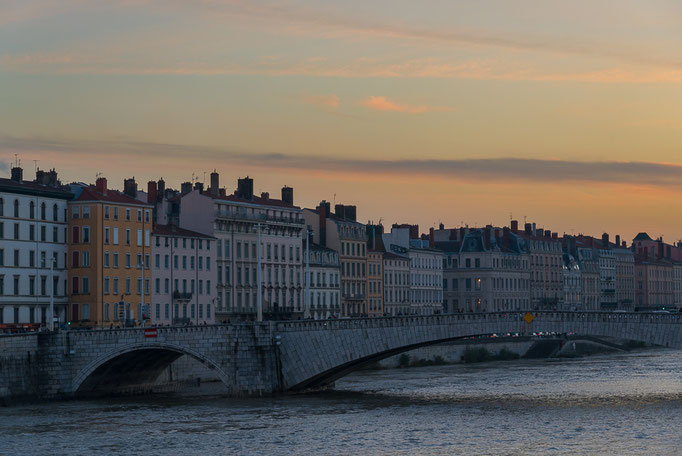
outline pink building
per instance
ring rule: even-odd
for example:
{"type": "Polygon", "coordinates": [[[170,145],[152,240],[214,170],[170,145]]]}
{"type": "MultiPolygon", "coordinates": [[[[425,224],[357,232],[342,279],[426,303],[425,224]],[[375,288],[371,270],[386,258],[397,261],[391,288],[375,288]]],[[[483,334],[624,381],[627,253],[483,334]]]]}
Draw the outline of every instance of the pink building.
{"type": "Polygon", "coordinates": [[[180,228],[173,225],[157,225],[152,232],[153,280],[152,305],[151,314],[152,323],[156,325],[187,324],[213,324],[215,320],[217,282],[216,251],[217,240],[211,236],[180,228]]]}

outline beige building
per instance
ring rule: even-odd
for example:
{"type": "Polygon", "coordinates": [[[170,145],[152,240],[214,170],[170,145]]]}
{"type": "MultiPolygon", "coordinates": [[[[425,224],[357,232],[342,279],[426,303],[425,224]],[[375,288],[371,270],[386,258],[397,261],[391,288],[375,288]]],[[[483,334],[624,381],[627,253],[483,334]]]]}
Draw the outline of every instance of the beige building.
{"type": "Polygon", "coordinates": [[[331,213],[329,202],[322,201],[316,209],[304,209],[303,214],[306,224],[313,232],[313,242],[338,252],[341,269],[341,316],[359,316],[368,315],[367,278],[367,237],[365,225],[356,222],[356,206],[335,205],[335,213],[331,213]]]}
{"type": "Polygon", "coordinates": [[[409,315],[410,311],[410,262],[407,256],[398,255],[390,252],[385,252],[383,255],[383,271],[384,275],[383,279],[384,289],[384,312],[388,315],[394,316],[403,315],[409,315]]]}

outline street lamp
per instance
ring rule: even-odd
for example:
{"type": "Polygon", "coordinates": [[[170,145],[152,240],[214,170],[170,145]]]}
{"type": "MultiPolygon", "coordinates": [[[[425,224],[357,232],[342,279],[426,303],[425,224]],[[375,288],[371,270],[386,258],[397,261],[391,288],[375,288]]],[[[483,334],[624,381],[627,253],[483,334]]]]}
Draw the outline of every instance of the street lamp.
{"type": "Polygon", "coordinates": [[[262,286],[261,256],[261,231],[266,233],[269,231],[268,227],[258,223],[252,228],[256,231],[258,236],[257,241],[257,321],[262,322],[263,320],[262,286]]]}
{"type": "Polygon", "coordinates": [[[49,327],[48,325],[50,331],[54,331],[54,283],[55,285],[54,276],[54,266],[56,261],[57,261],[54,255],[51,262],[50,275],[51,284],[50,289],[50,304],[49,327]]]}
{"type": "Polygon", "coordinates": [[[313,230],[308,227],[306,229],[306,263],[305,280],[304,303],[304,318],[310,318],[311,297],[310,284],[310,251],[311,235],[313,234],[313,230]]]}

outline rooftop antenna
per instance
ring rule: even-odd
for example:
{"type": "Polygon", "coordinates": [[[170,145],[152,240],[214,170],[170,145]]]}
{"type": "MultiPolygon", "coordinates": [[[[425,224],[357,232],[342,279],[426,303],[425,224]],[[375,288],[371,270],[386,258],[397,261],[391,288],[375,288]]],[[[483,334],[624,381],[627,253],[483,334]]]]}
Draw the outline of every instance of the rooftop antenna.
{"type": "Polygon", "coordinates": [[[513,215],[511,211],[509,215],[510,217],[510,221],[514,220],[513,219],[513,215]]]}
{"type": "Polygon", "coordinates": [[[104,173],[99,172],[97,173],[96,174],[96,179],[100,178],[103,174],[104,173]]]}
{"type": "Polygon", "coordinates": [[[527,217],[528,216],[524,215],[524,226],[527,222],[527,217]]]}
{"type": "Polygon", "coordinates": [[[37,165],[39,160],[35,159],[33,160],[34,162],[34,172],[37,172],[38,168],[37,165]]]}
{"type": "Polygon", "coordinates": [[[20,165],[20,159],[18,158],[18,154],[14,154],[15,156],[15,167],[19,167],[20,165]]]}
{"type": "Polygon", "coordinates": [[[336,193],[334,193],[333,197],[334,207],[336,204],[336,193]]]}
{"type": "Polygon", "coordinates": [[[203,175],[203,181],[206,182],[206,173],[204,170],[203,175]]]}

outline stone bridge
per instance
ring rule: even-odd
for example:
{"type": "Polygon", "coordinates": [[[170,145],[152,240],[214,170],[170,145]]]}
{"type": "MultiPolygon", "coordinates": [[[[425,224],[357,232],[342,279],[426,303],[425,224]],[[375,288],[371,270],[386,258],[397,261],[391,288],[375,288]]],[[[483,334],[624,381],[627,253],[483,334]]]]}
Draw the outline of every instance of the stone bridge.
{"type": "Polygon", "coordinates": [[[253,322],[211,326],[160,327],[151,333],[142,329],[121,329],[0,336],[0,398],[37,397],[41,398],[66,397],[127,391],[145,391],[173,361],[184,355],[194,358],[215,371],[230,395],[258,395],[322,387],[370,363],[415,348],[463,338],[496,334],[517,333],[524,335],[541,332],[630,339],[673,348],[682,348],[682,315],[662,313],[550,312],[534,312],[532,321],[523,320],[525,313],[509,312],[332,320],[327,321],[253,322]]]}

